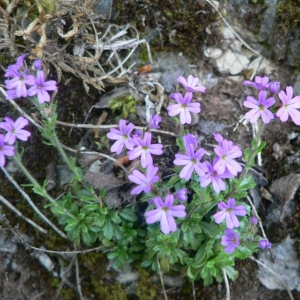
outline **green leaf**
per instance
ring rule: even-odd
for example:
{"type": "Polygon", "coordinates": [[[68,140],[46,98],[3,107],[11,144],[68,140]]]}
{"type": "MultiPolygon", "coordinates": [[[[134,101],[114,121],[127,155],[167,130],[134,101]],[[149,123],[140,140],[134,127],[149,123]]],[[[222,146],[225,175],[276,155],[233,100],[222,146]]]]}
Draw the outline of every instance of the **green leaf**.
{"type": "Polygon", "coordinates": [[[256,155],[262,151],[266,145],[266,142],[264,141],[262,142],[261,143],[257,148],[256,147],[254,154],[255,152],[255,156],[256,155]]]}
{"type": "Polygon", "coordinates": [[[174,187],[175,183],[177,183],[181,179],[178,174],[176,174],[172,176],[169,180],[164,186],[167,188],[171,188],[174,187]]]}
{"type": "Polygon", "coordinates": [[[137,216],[134,211],[130,208],[124,207],[126,208],[124,208],[119,212],[119,216],[125,220],[131,222],[136,222],[138,220],[137,216]]]}
{"type": "Polygon", "coordinates": [[[215,223],[209,223],[201,221],[200,224],[202,231],[206,234],[212,238],[217,238],[220,233],[215,223]]]}
{"type": "Polygon", "coordinates": [[[181,138],[176,138],[176,142],[179,147],[181,151],[184,151],[185,148],[183,139],[181,138]]]}
{"type": "Polygon", "coordinates": [[[113,236],[113,227],[111,221],[109,217],[108,216],[105,220],[105,222],[103,228],[103,233],[106,239],[111,240],[113,236]]]}
{"type": "Polygon", "coordinates": [[[245,161],[249,164],[251,164],[250,160],[249,162],[250,158],[250,149],[248,148],[244,150],[244,155],[245,161]]]}
{"type": "Polygon", "coordinates": [[[234,281],[238,278],[239,274],[239,271],[235,270],[233,267],[229,266],[224,268],[226,269],[225,270],[228,277],[233,281],[234,281]]]}
{"type": "Polygon", "coordinates": [[[237,191],[244,191],[255,187],[256,185],[256,183],[252,175],[248,175],[250,176],[245,177],[242,182],[241,181],[237,187],[237,191]]]}
{"type": "Polygon", "coordinates": [[[161,260],[160,258],[160,264],[162,272],[165,273],[169,272],[170,267],[169,263],[169,259],[168,256],[164,256],[161,260]]]}

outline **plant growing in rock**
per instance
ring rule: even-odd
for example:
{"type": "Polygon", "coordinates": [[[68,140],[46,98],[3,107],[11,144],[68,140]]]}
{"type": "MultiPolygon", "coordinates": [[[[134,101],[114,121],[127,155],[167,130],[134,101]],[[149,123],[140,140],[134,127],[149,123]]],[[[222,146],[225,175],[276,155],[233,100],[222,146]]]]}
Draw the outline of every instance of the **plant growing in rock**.
{"type": "MultiPolygon", "coordinates": [[[[201,103],[192,101],[194,93],[207,91],[199,83],[199,79],[191,75],[186,79],[179,76],[178,81],[183,85],[186,91],[184,95],[180,93],[171,94],[170,98],[176,102],[168,106],[168,112],[180,125],[180,135],[176,140],[179,150],[175,155],[174,172],[168,180],[159,177],[159,167],[155,165],[155,157],[163,155],[163,144],[154,142],[155,131],[159,126],[162,117],[153,115],[145,131],[135,130],[135,125],[121,118],[118,129],[112,127],[106,137],[112,141],[111,151],[120,154],[126,147],[129,160],[135,161],[135,168],[127,177],[135,185],[131,191],[131,195],[138,195],[136,205],[121,204],[115,208],[109,208],[105,203],[106,189],[95,190],[87,180],[82,169],[77,164],[76,159],[67,155],[56,134],[56,102],[51,102],[48,91],[56,91],[56,81],[45,81],[45,75],[38,66],[33,75],[24,65],[25,55],[21,55],[15,64],[8,67],[5,76],[9,78],[5,81],[8,101],[21,97],[33,96],[32,102],[39,114],[39,123],[25,115],[14,121],[8,117],[0,125],[5,134],[0,134],[0,165],[3,171],[7,159],[13,159],[27,177],[34,192],[48,201],[47,205],[58,220],[58,224],[63,226],[68,238],[77,245],[101,245],[116,267],[120,267],[126,262],[135,261],[156,271],[168,272],[170,270],[184,271],[192,281],[202,279],[205,285],[211,284],[214,278],[222,282],[224,274],[233,279],[238,275],[234,268],[236,258],[243,259],[249,257],[260,248],[267,249],[271,247],[271,243],[257,234],[257,217],[245,200],[248,190],[256,185],[249,171],[253,167],[255,158],[263,149],[267,143],[260,141],[264,125],[278,118],[284,123],[290,117],[298,126],[300,122],[300,96],[293,97],[292,87],[278,93],[280,86],[278,82],[269,83],[268,77],[256,77],[254,82],[245,81],[243,85],[249,85],[258,91],[258,99],[249,95],[243,105],[251,110],[246,113],[246,118],[253,122],[258,122],[259,130],[250,147],[242,151],[238,145],[219,134],[213,134],[216,144],[212,153],[199,144],[197,136],[191,134],[184,125],[191,123],[191,113],[201,113],[201,103]],[[19,139],[26,142],[31,133],[23,129],[28,123],[28,119],[37,126],[48,145],[55,147],[73,174],[69,187],[57,201],[46,191],[47,179],[43,184],[38,183],[22,163],[22,153],[15,141],[19,139]],[[283,103],[278,110],[274,111],[275,97],[276,93],[283,103]],[[240,164],[239,159],[244,159],[245,168],[240,164]]],[[[67,237],[63,232],[50,222],[53,229],[63,237],[67,237]]]]}

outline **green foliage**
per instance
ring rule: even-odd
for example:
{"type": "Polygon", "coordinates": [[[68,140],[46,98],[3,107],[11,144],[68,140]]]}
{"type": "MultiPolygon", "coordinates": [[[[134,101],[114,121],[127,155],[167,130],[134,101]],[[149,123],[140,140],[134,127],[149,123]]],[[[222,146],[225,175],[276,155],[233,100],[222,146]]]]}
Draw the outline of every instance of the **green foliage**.
{"type": "Polygon", "coordinates": [[[122,97],[114,98],[110,99],[108,105],[109,108],[112,109],[113,113],[116,113],[121,114],[121,118],[126,119],[130,113],[135,114],[136,114],[136,110],[135,108],[136,102],[133,96],[131,95],[127,95],[126,97],[122,97]]]}

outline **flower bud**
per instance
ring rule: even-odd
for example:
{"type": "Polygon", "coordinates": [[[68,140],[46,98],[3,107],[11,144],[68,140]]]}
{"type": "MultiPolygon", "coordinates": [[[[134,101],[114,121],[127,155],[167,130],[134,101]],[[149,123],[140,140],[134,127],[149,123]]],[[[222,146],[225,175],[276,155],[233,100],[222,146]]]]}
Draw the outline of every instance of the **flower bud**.
{"type": "Polygon", "coordinates": [[[271,242],[270,242],[267,240],[260,240],[258,244],[259,244],[259,248],[264,249],[270,249],[272,245],[271,242]]]}
{"type": "Polygon", "coordinates": [[[278,92],[280,88],[280,82],[270,82],[269,85],[269,89],[270,93],[274,94],[278,92]]]}
{"type": "Polygon", "coordinates": [[[36,59],[33,63],[33,65],[36,70],[40,70],[42,67],[42,60],[40,59],[36,59]]]}
{"type": "Polygon", "coordinates": [[[250,220],[251,224],[256,225],[258,223],[258,219],[255,217],[251,217],[250,220]]]}
{"type": "Polygon", "coordinates": [[[187,194],[187,190],[186,188],[183,188],[179,189],[176,193],[175,198],[176,198],[181,201],[186,201],[188,198],[187,194]]]}
{"type": "Polygon", "coordinates": [[[158,129],[160,127],[159,124],[162,120],[162,118],[158,115],[157,114],[153,116],[151,115],[150,119],[149,126],[151,129],[158,129]]]}

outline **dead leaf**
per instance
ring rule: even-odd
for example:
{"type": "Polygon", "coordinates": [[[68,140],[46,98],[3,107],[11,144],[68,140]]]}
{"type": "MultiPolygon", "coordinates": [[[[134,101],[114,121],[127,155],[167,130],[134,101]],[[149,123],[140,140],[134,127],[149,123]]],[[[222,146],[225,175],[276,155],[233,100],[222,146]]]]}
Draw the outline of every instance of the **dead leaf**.
{"type": "Polygon", "coordinates": [[[102,172],[96,173],[89,171],[87,171],[85,175],[85,178],[89,184],[91,184],[94,188],[99,189],[105,188],[107,190],[117,187],[121,186],[125,183],[117,178],[116,178],[114,174],[107,174],[102,172]]]}
{"type": "Polygon", "coordinates": [[[296,192],[299,187],[300,183],[300,174],[290,174],[290,175],[282,177],[274,181],[269,189],[271,193],[280,199],[282,203],[281,216],[281,221],[283,218],[283,213],[288,203],[293,199],[296,192]]]}
{"type": "Polygon", "coordinates": [[[56,166],[54,162],[49,163],[45,169],[46,173],[47,186],[46,184],[46,191],[50,191],[51,189],[55,188],[57,183],[57,179],[56,166]]]}

